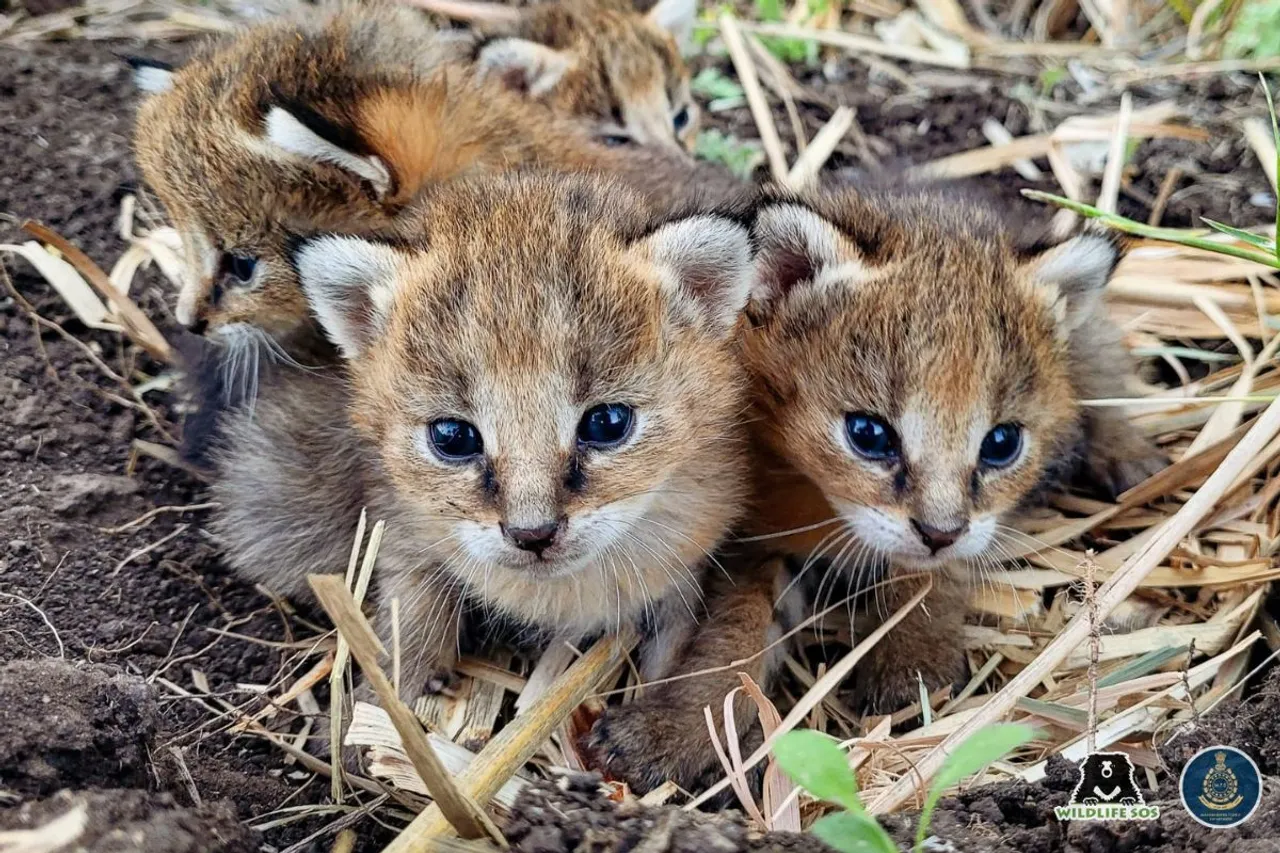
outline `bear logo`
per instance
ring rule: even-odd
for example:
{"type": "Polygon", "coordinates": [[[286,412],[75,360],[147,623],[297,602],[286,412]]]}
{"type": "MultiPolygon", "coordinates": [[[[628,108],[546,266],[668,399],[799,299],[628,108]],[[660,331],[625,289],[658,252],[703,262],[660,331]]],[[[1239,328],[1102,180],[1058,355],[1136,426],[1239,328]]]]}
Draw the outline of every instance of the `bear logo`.
{"type": "Polygon", "coordinates": [[[1121,752],[1102,752],[1088,755],[1080,764],[1080,779],[1071,795],[1070,805],[1145,805],[1145,801],[1134,779],[1134,767],[1128,755],[1121,752]]]}

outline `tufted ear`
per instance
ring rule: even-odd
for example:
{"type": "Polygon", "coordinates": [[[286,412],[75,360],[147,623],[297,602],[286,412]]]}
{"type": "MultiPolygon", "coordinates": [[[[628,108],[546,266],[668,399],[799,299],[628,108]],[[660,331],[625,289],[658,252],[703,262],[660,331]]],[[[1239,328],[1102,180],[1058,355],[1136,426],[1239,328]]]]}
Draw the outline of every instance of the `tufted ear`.
{"type": "Polygon", "coordinates": [[[304,158],[337,166],[350,172],[359,179],[370,183],[378,199],[390,192],[392,180],[386,165],[376,156],[357,153],[352,150],[356,141],[352,133],[336,126],[314,113],[291,112],[279,106],[272,106],[264,118],[264,132],[266,140],[285,152],[304,158]]]}
{"type": "Polygon", "coordinates": [[[677,43],[683,48],[688,45],[697,13],[697,0],[659,0],[645,16],[655,26],[670,33],[677,43]]]}
{"type": "Polygon", "coordinates": [[[690,319],[719,336],[727,336],[735,327],[738,316],[746,304],[751,284],[751,248],[748,230],[733,220],[713,215],[697,215],[663,225],[633,246],[631,252],[652,262],[661,272],[663,286],[673,298],[678,314],[690,319]]]}
{"type": "Polygon", "coordinates": [[[1038,292],[1053,313],[1061,334],[1066,338],[1085,324],[1102,309],[1103,293],[1123,254],[1123,244],[1119,236],[1100,232],[1086,232],[1046,249],[1035,251],[1022,263],[1019,272],[1020,277],[1038,292]]]}
{"type": "Polygon", "coordinates": [[[753,234],[757,249],[751,298],[753,303],[766,308],[802,288],[815,290],[864,280],[869,274],[869,268],[858,259],[858,253],[849,240],[825,218],[800,204],[783,202],[764,206],[757,211],[753,234]]]}
{"type": "Polygon", "coordinates": [[[401,253],[391,246],[353,237],[321,236],[300,241],[293,249],[293,261],[310,307],[328,337],[349,360],[366,350],[386,327],[397,288],[397,272],[402,259],[401,253]]]}
{"type": "Polygon", "coordinates": [[[171,64],[157,60],[136,56],[128,55],[121,58],[132,68],[135,85],[141,91],[151,95],[162,93],[172,88],[175,69],[171,64]]]}
{"type": "Polygon", "coordinates": [[[477,68],[481,76],[494,75],[510,89],[536,98],[551,92],[574,63],[574,57],[569,52],[558,50],[539,43],[519,38],[509,37],[494,39],[485,44],[477,56],[477,68]]]}

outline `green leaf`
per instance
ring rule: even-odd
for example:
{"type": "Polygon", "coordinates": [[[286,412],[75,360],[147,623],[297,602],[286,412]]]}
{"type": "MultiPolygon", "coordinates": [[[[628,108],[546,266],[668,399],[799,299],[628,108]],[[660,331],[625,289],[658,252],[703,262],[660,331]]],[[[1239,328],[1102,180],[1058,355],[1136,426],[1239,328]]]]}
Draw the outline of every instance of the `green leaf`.
{"type": "Polygon", "coordinates": [[[1034,727],[1023,724],[1004,723],[992,725],[979,730],[958,746],[947,758],[940,769],[931,786],[919,819],[915,850],[922,850],[932,812],[945,790],[1038,736],[1039,732],[1034,727]]]}
{"type": "Polygon", "coordinates": [[[784,18],[782,9],[781,0],[755,0],[756,17],[763,22],[781,22],[784,18]]]}
{"type": "Polygon", "coordinates": [[[744,96],[744,90],[738,82],[724,74],[718,69],[714,67],[706,67],[691,80],[691,87],[694,93],[708,99],[729,99],[740,98],[744,96]]]}
{"type": "Polygon", "coordinates": [[[1051,203],[1100,222],[1122,232],[1252,261],[1280,270],[1280,257],[1255,250],[1228,245],[1194,236],[1188,236],[1185,232],[1174,229],[1153,227],[1117,215],[1104,212],[1093,206],[1041,191],[1024,189],[1021,194],[1029,199],[1051,203]]]}
{"type": "Polygon", "coordinates": [[[796,730],[786,734],[774,745],[773,752],[780,767],[800,786],[817,798],[842,805],[851,812],[865,813],[865,809],[857,795],[856,775],[848,765],[848,758],[835,741],[819,732],[811,730],[796,730]]]}
{"type": "Polygon", "coordinates": [[[749,180],[756,167],[766,159],[762,148],[757,144],[740,141],[713,128],[700,132],[695,142],[695,154],[698,158],[722,164],[741,179],[749,180]]]}
{"type": "MultiPolygon", "coordinates": [[[[1172,660],[1186,654],[1188,645],[1166,647],[1147,653],[1097,680],[1097,688],[1103,688],[1121,684],[1131,679],[1141,677],[1154,672],[1160,667],[1172,660]]],[[[1161,348],[1172,355],[1211,362],[1233,360],[1229,355],[1176,347],[1161,348]]]]}
{"type": "Polygon", "coordinates": [[[827,815],[814,823],[811,829],[812,834],[831,847],[841,853],[898,853],[895,844],[882,827],[867,813],[844,812],[827,815]]]}
{"type": "Polygon", "coordinates": [[[1207,225],[1220,232],[1236,238],[1251,245],[1266,251],[1275,251],[1275,245],[1271,238],[1231,226],[1206,218],[1202,217],[1202,221],[1207,225]]]}

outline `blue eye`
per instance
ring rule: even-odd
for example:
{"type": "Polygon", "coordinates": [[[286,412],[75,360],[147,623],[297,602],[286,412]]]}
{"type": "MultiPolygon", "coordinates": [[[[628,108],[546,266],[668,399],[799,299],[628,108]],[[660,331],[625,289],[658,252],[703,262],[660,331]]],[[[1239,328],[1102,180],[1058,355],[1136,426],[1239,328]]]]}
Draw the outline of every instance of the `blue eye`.
{"type": "Polygon", "coordinates": [[[631,407],[623,404],[604,404],[593,407],[586,412],[579,424],[577,432],[579,443],[595,447],[607,447],[617,445],[627,438],[631,431],[634,413],[631,407]]]}
{"type": "Polygon", "coordinates": [[[859,413],[851,413],[846,416],[846,430],[850,444],[857,453],[869,459],[875,460],[896,459],[899,454],[898,438],[892,428],[879,418],[872,415],[859,413]]]}
{"type": "Polygon", "coordinates": [[[608,134],[600,137],[601,142],[608,147],[621,147],[633,144],[633,140],[628,136],[620,134],[608,134]]]}
{"type": "Polygon", "coordinates": [[[690,113],[688,107],[683,107],[677,112],[673,118],[673,126],[676,133],[680,133],[689,125],[690,119],[690,113]]]}
{"type": "Polygon", "coordinates": [[[432,422],[428,429],[429,438],[435,450],[441,457],[451,460],[462,460],[477,456],[483,452],[483,443],[480,433],[474,425],[460,420],[444,419],[432,422]]]}
{"type": "Polygon", "coordinates": [[[257,259],[253,257],[227,253],[223,259],[224,268],[225,272],[241,283],[250,283],[256,269],[257,259]]]}
{"type": "Polygon", "coordinates": [[[980,462],[986,466],[998,468],[1011,464],[1017,457],[1022,446],[1022,428],[1016,424],[999,424],[987,433],[980,447],[979,456],[980,462]]]}

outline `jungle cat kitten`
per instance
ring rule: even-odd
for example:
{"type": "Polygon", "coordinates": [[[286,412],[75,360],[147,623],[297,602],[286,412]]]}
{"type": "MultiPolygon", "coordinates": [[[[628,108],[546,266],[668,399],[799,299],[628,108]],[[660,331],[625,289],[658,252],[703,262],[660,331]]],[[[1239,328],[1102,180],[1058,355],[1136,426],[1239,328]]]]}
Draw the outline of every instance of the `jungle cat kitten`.
{"type": "Polygon", "coordinates": [[[281,364],[263,389],[254,412],[231,412],[213,494],[222,506],[217,524],[231,563],[244,575],[288,594],[304,594],[306,573],[339,569],[361,505],[388,524],[374,575],[385,633],[391,599],[400,599],[407,695],[443,683],[456,658],[459,637],[475,624],[516,623],[543,637],[580,638],[640,621],[650,637],[641,653],[646,673],[660,674],[699,610],[700,578],[709,555],[738,516],[745,487],[745,385],[733,333],[750,284],[750,245],[745,226],[712,214],[656,219],[635,195],[613,182],[587,176],[512,174],[459,180],[433,188],[390,240],[327,235],[305,239],[293,250],[299,277],[324,330],[347,358],[346,370],[300,371],[281,364]]]}
{"type": "MultiPolygon", "coordinates": [[[[183,236],[188,272],[176,309],[179,323],[215,334],[228,347],[314,356],[319,340],[285,256],[283,234],[329,231],[368,234],[387,227],[424,185],[469,171],[527,166],[605,171],[620,174],[641,191],[663,197],[695,193],[690,184],[707,184],[706,191],[720,194],[737,186],[724,171],[694,163],[673,147],[610,148],[598,140],[604,134],[511,88],[510,74],[478,74],[469,37],[433,31],[413,12],[376,5],[343,8],[317,21],[278,21],[249,28],[231,40],[210,45],[176,72],[137,60],[138,82],[152,94],[140,105],[135,140],[139,166],[183,236]]],[[[600,63],[583,59],[564,83],[578,92],[602,86],[618,98],[618,80],[579,73],[600,63]]],[[[480,48],[477,61],[490,71],[503,70],[496,41],[480,48]]],[[[559,85],[544,80],[524,88],[549,95],[559,85]]],[[[656,26],[636,13],[638,29],[656,26]]],[[[625,46],[639,50],[648,42],[632,39],[625,46]]],[[[587,43],[560,51],[571,58],[587,43]]],[[[232,354],[226,360],[231,366],[248,360],[232,354]]]]}
{"type": "MultiPolygon", "coordinates": [[[[1164,466],[1165,458],[1114,409],[1081,407],[1082,399],[1123,396],[1129,358],[1103,304],[1102,293],[1122,253],[1114,236],[1086,232],[1055,245],[1018,246],[992,208],[937,187],[890,190],[832,189],[795,197],[775,191],[754,212],[755,277],[743,345],[755,409],[752,422],[757,499],[746,532],[766,535],[811,526],[791,537],[764,539],[759,546],[793,556],[813,574],[840,572],[856,589],[888,575],[932,576],[933,592],[872,651],[854,675],[855,698],[864,709],[896,711],[918,698],[917,672],[930,690],[962,677],[965,664],[958,636],[966,610],[968,579],[997,565],[1008,529],[1001,523],[1055,480],[1080,469],[1105,490],[1121,492],[1164,466]]],[[[735,686],[730,673],[697,687],[675,682],[633,706],[612,710],[598,723],[594,745],[603,762],[643,790],[670,777],[687,787],[721,774],[711,746],[672,733],[702,726],[702,707],[735,686]]],[[[712,612],[690,648],[719,648],[719,659],[680,665],[681,670],[709,668],[758,653],[771,633],[767,621],[732,620],[724,627],[712,612]]],[[[879,617],[890,614],[919,589],[910,579],[891,583],[875,598],[879,617]]],[[[740,614],[768,614],[771,609],[732,598],[721,606],[740,614]]],[[[814,578],[803,614],[816,611],[814,578]]],[[[767,582],[740,594],[758,599],[767,582]]]]}

